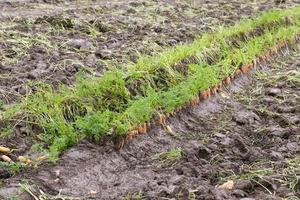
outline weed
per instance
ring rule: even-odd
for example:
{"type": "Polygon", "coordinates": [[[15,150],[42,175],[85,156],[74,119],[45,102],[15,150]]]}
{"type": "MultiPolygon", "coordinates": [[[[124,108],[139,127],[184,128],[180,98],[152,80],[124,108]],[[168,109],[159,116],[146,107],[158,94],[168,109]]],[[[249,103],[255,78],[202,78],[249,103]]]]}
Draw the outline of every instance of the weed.
{"type": "Polygon", "coordinates": [[[79,200],[83,198],[79,198],[62,195],[60,193],[56,195],[53,195],[47,194],[37,187],[37,186],[26,181],[19,183],[20,188],[25,192],[29,194],[34,200],[79,200]]]}
{"type": "Polygon", "coordinates": [[[173,166],[176,165],[176,164],[183,155],[183,150],[179,147],[175,148],[173,148],[165,152],[159,153],[153,156],[153,159],[156,160],[157,160],[162,164],[173,166]]]}
{"type": "Polygon", "coordinates": [[[0,161],[0,168],[9,169],[9,171],[11,174],[15,174],[19,172],[20,170],[26,166],[25,164],[21,163],[17,163],[11,162],[11,163],[0,161]]]}
{"type": "Polygon", "coordinates": [[[122,197],[122,200],[141,200],[145,198],[142,193],[141,191],[139,192],[137,192],[132,194],[128,194],[124,197],[122,197]]]}

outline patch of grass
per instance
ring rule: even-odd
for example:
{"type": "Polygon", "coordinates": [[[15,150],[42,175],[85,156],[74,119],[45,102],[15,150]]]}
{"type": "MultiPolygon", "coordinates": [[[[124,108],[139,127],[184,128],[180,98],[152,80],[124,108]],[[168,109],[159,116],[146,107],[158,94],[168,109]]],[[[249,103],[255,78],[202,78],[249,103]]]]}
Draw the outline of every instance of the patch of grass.
{"type": "Polygon", "coordinates": [[[279,165],[283,167],[278,168],[273,162],[269,161],[264,161],[258,162],[252,165],[242,165],[240,169],[244,172],[240,174],[235,174],[232,172],[223,172],[224,175],[220,178],[220,183],[226,182],[228,180],[250,180],[258,184],[262,180],[266,177],[276,175],[275,181],[276,181],[283,185],[287,186],[295,193],[297,192],[297,188],[299,183],[300,163],[300,156],[295,156],[297,157],[285,159],[281,165],[279,165]]]}
{"type": "Polygon", "coordinates": [[[288,82],[292,84],[297,87],[300,87],[300,71],[298,70],[294,70],[289,72],[288,71],[287,78],[288,82]]]}
{"type": "Polygon", "coordinates": [[[176,165],[176,164],[183,155],[183,150],[179,147],[175,148],[172,148],[165,152],[159,153],[153,156],[153,157],[154,160],[158,160],[161,164],[168,165],[172,165],[170,166],[176,165]]]}
{"type": "Polygon", "coordinates": [[[132,194],[128,194],[120,199],[124,200],[140,200],[145,199],[145,198],[142,192],[140,191],[141,192],[137,192],[132,194]]]}
{"type": "Polygon", "coordinates": [[[15,174],[19,172],[22,168],[26,167],[26,165],[22,163],[17,163],[11,162],[11,163],[0,161],[0,168],[8,169],[11,174],[15,174]]]}
{"type": "Polygon", "coordinates": [[[23,183],[19,183],[20,188],[25,192],[30,195],[30,197],[34,199],[35,200],[71,200],[80,200],[83,198],[78,198],[69,196],[61,195],[60,193],[56,195],[51,195],[44,192],[34,184],[32,184],[26,181],[21,182],[23,183]]]}

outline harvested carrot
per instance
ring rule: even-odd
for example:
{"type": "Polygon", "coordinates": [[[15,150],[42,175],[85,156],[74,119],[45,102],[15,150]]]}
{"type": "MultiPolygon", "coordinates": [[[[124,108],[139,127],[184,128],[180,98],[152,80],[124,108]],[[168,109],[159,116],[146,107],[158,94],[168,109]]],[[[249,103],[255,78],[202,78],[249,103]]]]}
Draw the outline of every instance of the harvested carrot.
{"type": "Polygon", "coordinates": [[[257,62],[255,58],[253,61],[253,68],[256,68],[257,66],[257,62]]]}
{"type": "Polygon", "coordinates": [[[159,115],[159,124],[163,125],[161,124],[163,124],[163,119],[162,115],[159,115]]]}
{"type": "Polygon", "coordinates": [[[225,81],[226,83],[226,85],[230,85],[231,83],[231,77],[227,77],[225,81]]]}
{"type": "Polygon", "coordinates": [[[211,90],[209,89],[207,89],[207,96],[208,98],[211,97],[211,90]]]}
{"type": "Polygon", "coordinates": [[[10,149],[6,147],[2,146],[0,146],[0,152],[2,153],[6,153],[10,152],[10,149]]]}
{"type": "Polygon", "coordinates": [[[237,69],[235,72],[235,76],[238,76],[243,72],[239,69],[237,69]]]}
{"type": "Polygon", "coordinates": [[[23,156],[18,156],[17,160],[23,163],[28,164],[32,163],[32,161],[30,159],[23,156]]]}
{"type": "Polygon", "coordinates": [[[144,126],[140,125],[138,127],[138,133],[142,134],[143,132],[143,127],[144,126]]]}
{"type": "Polygon", "coordinates": [[[127,140],[132,140],[133,138],[133,132],[131,131],[129,131],[126,137],[127,140]]]}
{"type": "Polygon", "coordinates": [[[218,92],[218,85],[216,85],[212,90],[213,94],[217,94],[218,92]]]}
{"type": "Polygon", "coordinates": [[[2,155],[1,158],[3,161],[8,162],[12,162],[11,158],[5,155],[2,155]]]}
{"type": "Polygon", "coordinates": [[[23,156],[18,156],[17,160],[21,162],[25,162],[26,160],[27,159],[23,156]]]}
{"type": "Polygon", "coordinates": [[[221,188],[228,189],[228,190],[232,190],[234,187],[234,182],[231,180],[230,180],[226,182],[222,185],[221,184],[221,188]]]}
{"type": "Polygon", "coordinates": [[[245,74],[249,72],[249,67],[250,69],[249,65],[243,65],[241,68],[242,73],[245,74]]]}
{"type": "Polygon", "coordinates": [[[207,94],[206,91],[202,91],[204,92],[201,92],[200,97],[201,95],[201,99],[206,99],[207,98],[207,94]]]}

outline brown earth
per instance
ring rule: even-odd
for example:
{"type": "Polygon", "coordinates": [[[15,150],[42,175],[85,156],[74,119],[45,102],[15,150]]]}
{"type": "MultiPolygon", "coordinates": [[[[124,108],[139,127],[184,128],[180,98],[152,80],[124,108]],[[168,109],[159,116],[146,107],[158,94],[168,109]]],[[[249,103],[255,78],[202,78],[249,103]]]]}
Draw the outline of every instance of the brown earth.
{"type": "Polygon", "coordinates": [[[168,120],[167,124],[170,128],[156,127],[147,134],[141,136],[127,144],[120,151],[116,150],[110,145],[103,146],[85,141],[65,152],[56,165],[45,165],[37,169],[26,170],[22,173],[5,181],[0,193],[4,198],[11,194],[16,194],[22,199],[32,199],[27,193],[20,192],[18,183],[25,183],[31,185],[31,190],[37,195],[45,195],[41,191],[47,193],[49,199],[54,198],[58,199],[64,195],[80,199],[182,199],[225,200],[230,199],[237,200],[286,199],[295,200],[300,198],[300,76],[299,72],[300,60],[299,49],[289,57],[289,49],[285,49],[281,58],[276,58],[277,62],[260,66],[260,69],[252,77],[243,75],[229,88],[224,88],[223,92],[212,98],[203,102],[198,106],[187,109],[175,117],[168,120]],[[233,189],[229,188],[231,180],[234,184],[233,189]],[[173,158],[169,152],[177,152],[173,158]]]}

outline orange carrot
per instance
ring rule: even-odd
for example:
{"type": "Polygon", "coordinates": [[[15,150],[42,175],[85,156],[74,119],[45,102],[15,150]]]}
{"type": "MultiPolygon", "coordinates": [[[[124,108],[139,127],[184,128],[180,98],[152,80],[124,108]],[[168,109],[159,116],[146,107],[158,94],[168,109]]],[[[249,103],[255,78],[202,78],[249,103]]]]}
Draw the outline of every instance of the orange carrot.
{"type": "Polygon", "coordinates": [[[253,68],[256,68],[257,66],[257,62],[255,58],[253,61],[253,68]]]}
{"type": "Polygon", "coordinates": [[[144,123],[143,126],[143,132],[144,134],[147,133],[147,123],[144,123]]]}
{"type": "Polygon", "coordinates": [[[138,132],[139,134],[143,133],[143,129],[142,125],[139,125],[138,128],[138,132]]]}
{"type": "Polygon", "coordinates": [[[240,69],[237,69],[235,72],[235,76],[238,76],[242,73],[240,69]]]}
{"type": "Polygon", "coordinates": [[[2,155],[1,158],[3,161],[8,162],[12,162],[12,161],[8,156],[4,155],[2,155]]]}
{"type": "Polygon", "coordinates": [[[229,77],[227,77],[225,83],[226,81],[226,85],[230,85],[231,83],[231,78],[229,77]]]}
{"type": "Polygon", "coordinates": [[[23,156],[18,156],[17,160],[23,163],[28,164],[32,163],[32,161],[30,159],[23,156]]]}
{"type": "Polygon", "coordinates": [[[241,68],[242,73],[245,74],[249,72],[249,65],[243,65],[241,68]]]}
{"type": "Polygon", "coordinates": [[[6,153],[10,152],[10,149],[6,147],[2,146],[0,146],[0,152],[2,153],[6,153]]]}

